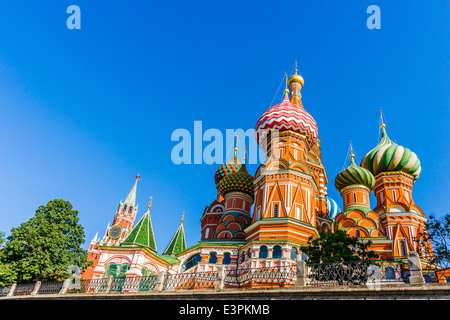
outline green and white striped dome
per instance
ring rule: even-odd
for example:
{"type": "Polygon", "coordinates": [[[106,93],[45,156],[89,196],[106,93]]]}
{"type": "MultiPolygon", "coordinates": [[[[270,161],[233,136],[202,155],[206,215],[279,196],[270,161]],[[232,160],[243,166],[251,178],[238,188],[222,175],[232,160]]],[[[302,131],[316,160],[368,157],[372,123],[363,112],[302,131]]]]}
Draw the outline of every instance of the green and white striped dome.
{"type": "Polygon", "coordinates": [[[344,188],[351,185],[361,185],[366,187],[370,190],[374,189],[375,183],[375,179],[371,172],[368,170],[359,166],[355,163],[353,157],[355,156],[351,153],[351,162],[349,166],[345,169],[340,172],[336,177],[335,181],[335,185],[336,189],[340,192],[344,188]]]}
{"type": "Polygon", "coordinates": [[[409,149],[398,145],[391,141],[387,135],[383,124],[382,126],[382,137],[379,143],[374,149],[367,153],[361,162],[361,167],[368,169],[375,176],[382,172],[401,171],[410,175],[415,179],[418,178],[421,171],[421,164],[416,154],[409,149]]]}

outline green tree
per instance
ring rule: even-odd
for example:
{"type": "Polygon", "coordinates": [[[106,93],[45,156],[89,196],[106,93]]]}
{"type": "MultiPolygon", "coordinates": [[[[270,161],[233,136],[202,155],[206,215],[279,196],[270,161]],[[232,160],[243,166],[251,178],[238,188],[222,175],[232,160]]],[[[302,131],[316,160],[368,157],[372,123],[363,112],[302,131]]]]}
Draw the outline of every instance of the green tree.
{"type": "Polygon", "coordinates": [[[3,258],[4,252],[3,246],[6,241],[5,234],[4,232],[0,232],[0,287],[8,286],[13,283],[14,283],[16,278],[16,274],[10,265],[3,262],[3,258]]]}
{"type": "Polygon", "coordinates": [[[376,253],[368,249],[372,243],[356,237],[349,237],[343,230],[338,230],[333,233],[320,232],[319,238],[314,239],[310,236],[307,246],[302,247],[302,250],[308,257],[306,262],[309,264],[309,278],[319,282],[334,282],[340,284],[363,284],[367,282],[368,278],[368,266],[373,263],[369,260],[378,257],[376,253]]]}
{"type": "Polygon", "coordinates": [[[83,269],[88,263],[87,251],[80,248],[84,241],[84,228],[79,224],[78,211],[74,210],[70,202],[60,199],[56,199],[48,202],[46,206],[41,206],[36,210],[36,214],[26,222],[11,230],[11,234],[7,239],[2,256],[2,264],[10,267],[17,283],[36,281],[52,281],[63,280],[69,276],[67,270],[69,266],[75,265],[83,269]]]}
{"type": "Polygon", "coordinates": [[[435,215],[431,215],[426,224],[426,231],[419,233],[417,238],[415,239],[417,246],[417,250],[420,257],[428,261],[429,264],[433,265],[437,265],[441,267],[450,267],[450,213],[438,219],[435,215]]]}
{"type": "Polygon", "coordinates": [[[360,238],[352,237],[348,236],[343,230],[338,230],[333,233],[320,232],[319,238],[313,239],[311,236],[308,241],[308,245],[303,247],[302,251],[308,256],[307,263],[324,263],[350,261],[357,261],[373,259],[379,257],[376,253],[368,249],[372,243],[371,241],[366,241],[360,238]]]}

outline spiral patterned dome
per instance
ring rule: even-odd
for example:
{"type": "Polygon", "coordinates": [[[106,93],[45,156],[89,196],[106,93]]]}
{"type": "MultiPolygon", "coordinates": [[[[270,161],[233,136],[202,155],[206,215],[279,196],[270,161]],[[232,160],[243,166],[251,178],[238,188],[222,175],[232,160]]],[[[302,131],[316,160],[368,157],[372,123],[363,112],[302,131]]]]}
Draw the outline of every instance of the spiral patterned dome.
{"type": "Polygon", "coordinates": [[[237,160],[236,151],[233,157],[233,158],[228,161],[227,162],[222,164],[216,171],[214,177],[215,183],[217,187],[218,185],[224,177],[232,173],[236,172],[240,169],[241,165],[237,160]]]}
{"type": "Polygon", "coordinates": [[[375,179],[372,173],[368,170],[357,165],[354,161],[354,154],[350,154],[351,162],[349,166],[338,174],[335,179],[335,185],[336,189],[340,192],[344,188],[351,185],[362,185],[372,190],[375,185],[375,179]]]}
{"type": "Polygon", "coordinates": [[[220,194],[224,197],[229,192],[236,191],[245,193],[249,195],[253,198],[254,194],[254,187],[253,180],[254,182],[254,177],[248,173],[245,164],[242,164],[238,171],[227,175],[222,179],[219,185],[219,190],[220,194]]]}
{"type": "Polygon", "coordinates": [[[384,125],[382,125],[382,138],[376,147],[372,150],[368,152],[361,162],[361,167],[365,168],[374,174],[374,176],[382,172],[401,171],[410,175],[416,180],[418,178],[421,171],[421,164],[416,154],[409,149],[396,144],[390,140],[386,133],[384,125]]]}
{"type": "Polygon", "coordinates": [[[275,129],[281,131],[289,130],[305,136],[307,139],[309,146],[313,145],[318,138],[318,127],[313,117],[303,108],[290,102],[287,93],[282,102],[279,104],[273,106],[263,113],[257,122],[255,129],[256,133],[256,140],[264,150],[260,143],[264,140],[266,130],[275,129]]]}
{"type": "Polygon", "coordinates": [[[327,198],[326,205],[326,209],[330,219],[333,220],[337,215],[339,213],[342,211],[336,201],[328,197],[327,198]]]}

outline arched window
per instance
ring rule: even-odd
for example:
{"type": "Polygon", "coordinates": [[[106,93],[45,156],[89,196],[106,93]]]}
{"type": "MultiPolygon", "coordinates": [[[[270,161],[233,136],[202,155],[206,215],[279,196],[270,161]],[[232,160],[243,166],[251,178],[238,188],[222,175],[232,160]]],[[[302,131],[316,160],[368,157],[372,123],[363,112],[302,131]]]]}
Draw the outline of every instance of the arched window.
{"type": "Polygon", "coordinates": [[[216,262],[217,264],[217,253],[215,252],[211,252],[210,255],[209,259],[209,263],[215,264],[216,262]]]}
{"type": "Polygon", "coordinates": [[[295,248],[293,248],[292,247],[291,252],[290,258],[295,261],[297,260],[297,249],[295,248]]]}
{"type": "Polygon", "coordinates": [[[406,257],[407,253],[406,255],[406,249],[405,242],[404,240],[400,240],[400,244],[401,254],[403,257],[406,257]]]}
{"type": "Polygon", "coordinates": [[[393,267],[388,267],[385,269],[386,279],[390,280],[395,279],[395,271],[393,267]]]}
{"type": "Polygon", "coordinates": [[[397,200],[396,191],[394,190],[392,191],[393,197],[393,201],[396,202],[397,200]]]}
{"type": "Polygon", "coordinates": [[[267,247],[265,246],[261,246],[259,249],[259,257],[260,259],[264,259],[267,258],[267,247]]]}
{"type": "Polygon", "coordinates": [[[278,259],[276,258],[281,258],[282,254],[282,252],[281,247],[277,245],[273,248],[273,252],[272,257],[278,259]]]}
{"type": "Polygon", "coordinates": [[[278,216],[279,205],[278,204],[274,204],[274,212],[273,217],[278,217],[278,216]]]}
{"type": "Polygon", "coordinates": [[[353,202],[356,203],[357,201],[356,197],[356,193],[353,193],[353,202]]]}
{"type": "Polygon", "coordinates": [[[360,236],[360,230],[356,230],[355,233],[355,235],[358,239],[360,236]]]}
{"type": "Polygon", "coordinates": [[[228,252],[226,252],[225,254],[224,252],[222,264],[230,264],[231,260],[231,254],[228,252]]]}
{"type": "Polygon", "coordinates": [[[201,260],[201,257],[198,253],[188,258],[184,263],[181,268],[180,272],[183,272],[193,267],[198,264],[201,260]]]}

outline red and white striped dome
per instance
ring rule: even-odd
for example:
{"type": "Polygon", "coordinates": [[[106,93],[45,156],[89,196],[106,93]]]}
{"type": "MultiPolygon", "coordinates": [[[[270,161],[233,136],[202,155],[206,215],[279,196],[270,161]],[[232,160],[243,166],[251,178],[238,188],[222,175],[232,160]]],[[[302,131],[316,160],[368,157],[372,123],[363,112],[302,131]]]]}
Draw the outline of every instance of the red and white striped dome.
{"type": "Polygon", "coordinates": [[[289,130],[300,134],[306,137],[306,138],[310,147],[316,142],[318,135],[318,127],[313,117],[303,108],[290,102],[287,93],[280,104],[274,105],[262,114],[255,127],[257,143],[264,143],[264,137],[268,130],[274,129],[275,130],[284,131],[289,130]]]}

